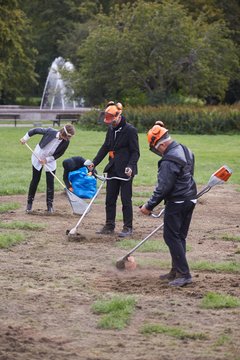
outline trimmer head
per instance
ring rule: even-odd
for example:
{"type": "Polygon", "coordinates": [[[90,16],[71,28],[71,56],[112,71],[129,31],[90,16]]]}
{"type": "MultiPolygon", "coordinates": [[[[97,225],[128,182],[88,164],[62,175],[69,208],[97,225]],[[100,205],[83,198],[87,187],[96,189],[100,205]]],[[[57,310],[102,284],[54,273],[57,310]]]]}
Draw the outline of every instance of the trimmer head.
{"type": "Polygon", "coordinates": [[[118,270],[135,270],[137,266],[137,265],[133,256],[127,255],[121,258],[116,262],[116,266],[118,270]]]}

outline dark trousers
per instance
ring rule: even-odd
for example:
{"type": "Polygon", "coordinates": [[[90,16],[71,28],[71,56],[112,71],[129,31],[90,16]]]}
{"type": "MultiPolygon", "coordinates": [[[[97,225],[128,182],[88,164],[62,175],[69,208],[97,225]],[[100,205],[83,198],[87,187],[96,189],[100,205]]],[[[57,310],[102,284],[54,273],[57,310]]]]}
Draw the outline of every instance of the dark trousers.
{"type": "MultiPolygon", "coordinates": [[[[105,203],[106,209],[106,225],[114,229],[115,227],[116,209],[117,203],[117,199],[120,192],[122,205],[123,221],[123,226],[125,227],[132,228],[133,215],[132,200],[132,179],[128,181],[114,180],[108,180],[106,190],[106,199],[105,203]]],[[[112,174],[108,174],[108,177],[115,176],[112,174]]]]}
{"type": "MultiPolygon", "coordinates": [[[[41,178],[42,168],[38,171],[35,167],[32,167],[32,179],[29,187],[28,198],[28,203],[32,203],[35,197],[35,196],[39,182],[41,178]]],[[[46,183],[47,187],[46,194],[46,203],[51,206],[53,202],[54,196],[54,179],[53,175],[49,172],[46,172],[46,183]]],[[[55,171],[52,172],[55,174],[55,171]]]]}
{"type": "Polygon", "coordinates": [[[186,257],[186,239],[191,221],[192,215],[195,205],[194,203],[188,200],[181,203],[167,202],[165,207],[164,220],[164,229],[163,233],[164,239],[169,249],[171,255],[172,261],[172,270],[177,272],[181,276],[190,277],[190,272],[188,264],[186,257]]]}

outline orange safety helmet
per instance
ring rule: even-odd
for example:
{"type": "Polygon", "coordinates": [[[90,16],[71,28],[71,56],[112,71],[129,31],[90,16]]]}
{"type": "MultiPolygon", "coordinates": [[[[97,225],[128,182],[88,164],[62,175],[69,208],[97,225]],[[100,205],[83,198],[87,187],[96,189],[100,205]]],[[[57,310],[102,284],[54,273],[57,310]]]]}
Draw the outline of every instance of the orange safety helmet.
{"type": "Polygon", "coordinates": [[[112,102],[110,102],[110,104],[105,110],[104,122],[107,124],[111,124],[114,120],[116,121],[121,113],[122,113],[122,104],[120,103],[115,104],[112,102]]]}
{"type": "Polygon", "coordinates": [[[160,139],[164,137],[165,134],[168,134],[168,129],[165,128],[159,125],[155,125],[148,131],[147,136],[148,142],[150,146],[151,147],[155,147],[157,143],[160,139]]]}

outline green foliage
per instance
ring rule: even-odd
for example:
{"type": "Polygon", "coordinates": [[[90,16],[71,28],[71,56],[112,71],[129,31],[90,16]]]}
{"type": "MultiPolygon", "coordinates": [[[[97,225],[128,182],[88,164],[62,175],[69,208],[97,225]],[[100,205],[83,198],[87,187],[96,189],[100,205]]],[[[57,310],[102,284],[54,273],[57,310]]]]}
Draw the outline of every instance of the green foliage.
{"type": "Polygon", "coordinates": [[[7,229],[18,229],[25,230],[38,231],[42,231],[45,227],[44,225],[27,222],[15,221],[10,222],[6,222],[0,221],[0,228],[7,229]]]}
{"type": "Polygon", "coordinates": [[[21,95],[25,90],[30,88],[31,85],[36,85],[36,81],[35,64],[37,52],[33,47],[32,44],[31,28],[28,20],[24,12],[18,7],[18,1],[8,1],[1,4],[0,19],[0,35],[1,33],[0,49],[0,103],[5,103],[10,100],[14,100],[17,95],[21,95]]]}
{"type": "Polygon", "coordinates": [[[140,333],[145,334],[163,334],[171,336],[182,340],[186,339],[197,340],[204,340],[209,339],[207,335],[203,333],[189,333],[177,327],[171,327],[159,324],[145,324],[141,329],[140,333]]]}
{"type": "Polygon", "coordinates": [[[231,308],[240,307],[240,299],[234,296],[221,294],[216,293],[212,292],[207,292],[209,293],[205,294],[203,298],[201,303],[201,307],[207,309],[214,309],[231,308]]]}
{"type": "MultiPolygon", "coordinates": [[[[139,132],[147,132],[157,120],[162,120],[170,132],[188,134],[206,134],[211,135],[215,134],[238,133],[240,132],[240,109],[239,105],[231,106],[202,106],[186,105],[182,106],[165,105],[156,107],[150,106],[126,106],[123,113],[126,117],[128,122],[135,126],[139,132]]],[[[105,124],[98,124],[99,110],[94,110],[84,114],[80,119],[80,123],[83,128],[88,129],[104,130],[106,128],[105,124]]]]}
{"type": "Polygon", "coordinates": [[[0,213],[3,213],[9,211],[15,210],[19,208],[20,208],[20,204],[18,203],[12,202],[10,203],[1,203],[0,206],[0,213]]]}
{"type": "Polygon", "coordinates": [[[141,93],[145,95],[141,101],[142,105],[147,99],[148,103],[154,104],[167,101],[170,96],[177,93],[186,96],[202,98],[213,95],[223,99],[231,77],[236,76],[239,65],[239,60],[237,50],[229,35],[229,31],[223,20],[210,21],[202,15],[194,21],[184,6],[172,0],[165,0],[160,3],[140,0],[132,5],[128,3],[119,7],[115,7],[109,16],[101,14],[97,15],[98,27],[89,28],[89,36],[80,45],[78,51],[79,67],[76,73],[75,90],[77,95],[84,96],[89,103],[96,104],[110,98],[122,98],[127,100],[132,93],[135,104],[141,93]]]}
{"type": "Polygon", "coordinates": [[[97,314],[105,314],[98,323],[98,327],[106,329],[115,329],[122,330],[129,322],[129,320],[135,308],[136,302],[134,298],[130,297],[124,297],[116,296],[109,300],[99,300],[95,302],[92,306],[92,311],[97,314]]]}
{"type": "Polygon", "coordinates": [[[24,237],[22,234],[13,233],[15,234],[5,233],[0,233],[0,248],[7,248],[20,242],[26,239],[24,237]]]}

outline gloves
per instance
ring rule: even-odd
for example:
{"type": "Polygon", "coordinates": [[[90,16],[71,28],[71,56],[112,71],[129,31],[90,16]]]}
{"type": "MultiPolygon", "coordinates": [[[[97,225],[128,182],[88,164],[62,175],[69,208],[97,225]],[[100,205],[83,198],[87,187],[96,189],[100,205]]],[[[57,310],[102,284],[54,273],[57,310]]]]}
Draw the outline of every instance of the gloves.
{"type": "Polygon", "coordinates": [[[125,174],[129,177],[131,177],[132,173],[132,169],[130,167],[126,167],[125,170],[125,174]]]}

